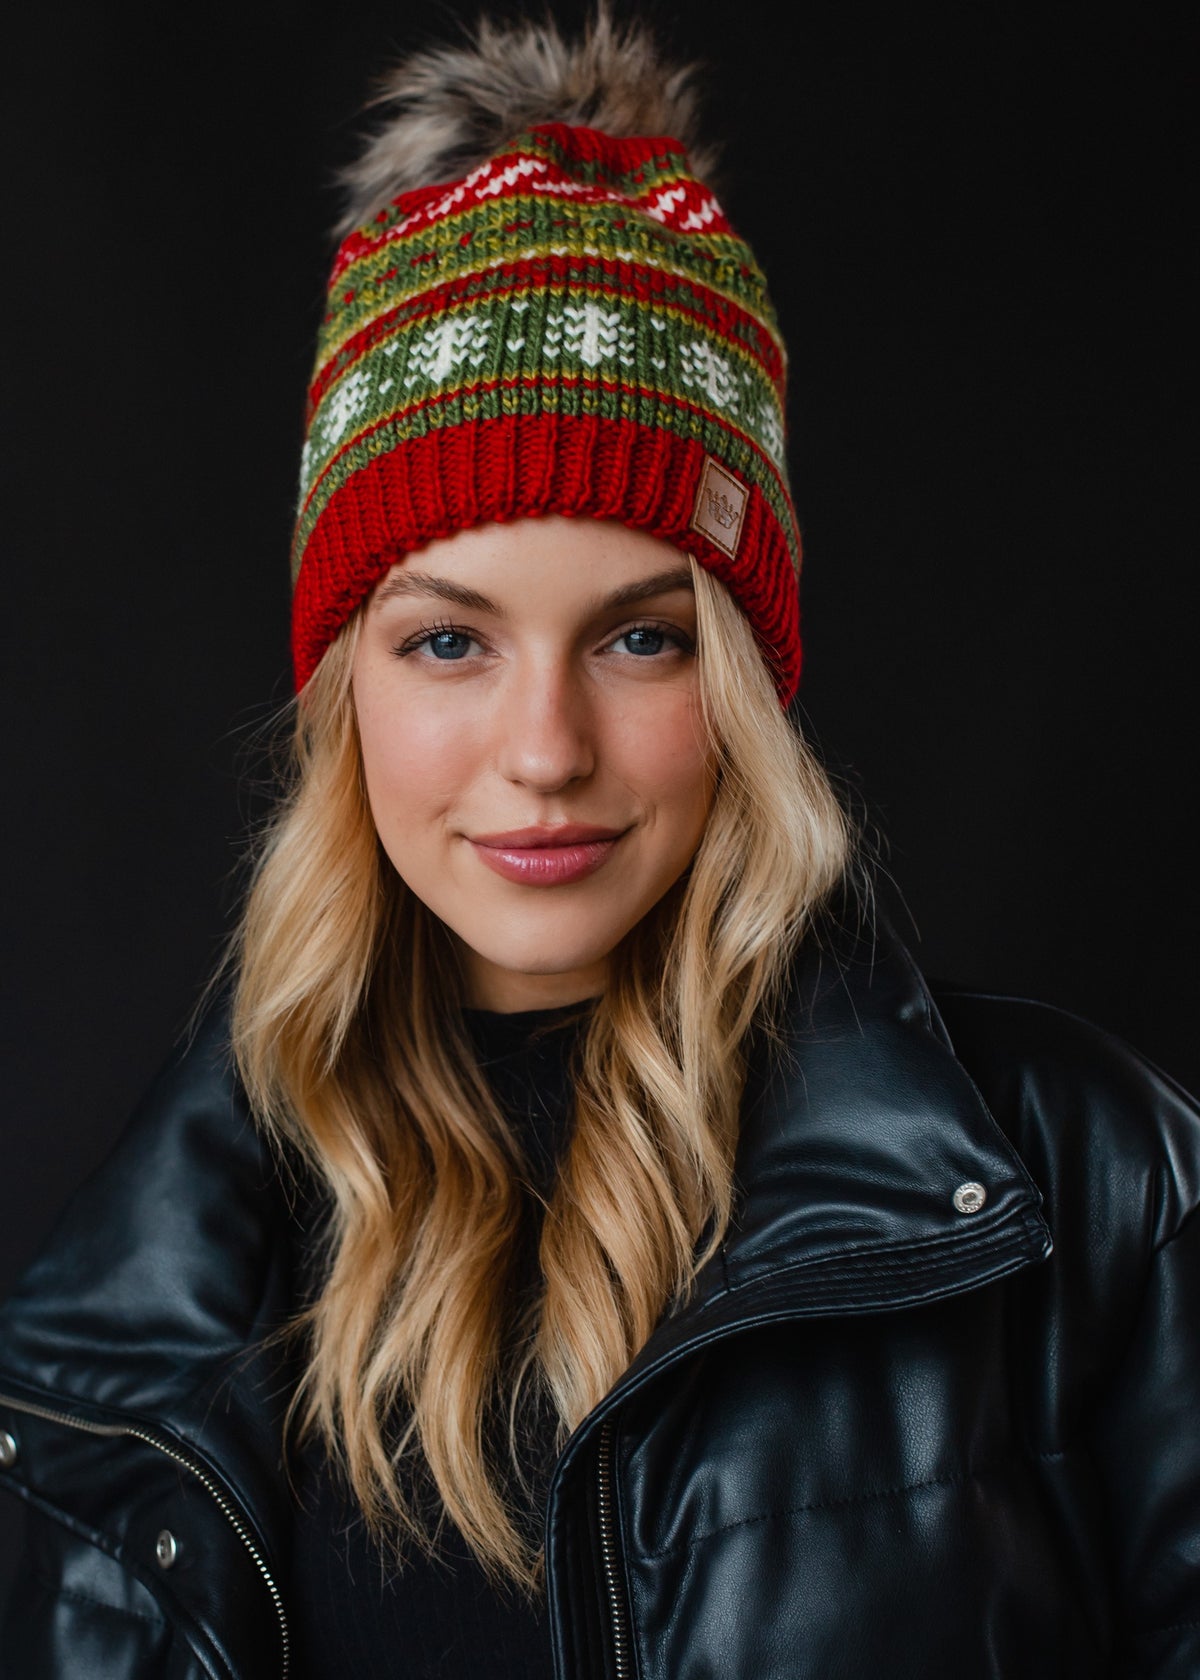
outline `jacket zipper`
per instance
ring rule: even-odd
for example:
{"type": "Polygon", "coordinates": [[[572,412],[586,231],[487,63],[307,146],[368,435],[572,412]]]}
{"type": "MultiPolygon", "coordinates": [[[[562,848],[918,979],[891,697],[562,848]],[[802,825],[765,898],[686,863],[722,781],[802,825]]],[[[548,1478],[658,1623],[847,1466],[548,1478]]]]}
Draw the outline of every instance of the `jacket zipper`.
{"type": "Polygon", "coordinates": [[[235,1508],[205,1470],[186,1455],[146,1430],[130,1425],[105,1425],[83,1420],[66,1413],[34,1404],[0,1393],[0,1403],[14,1410],[90,1434],[109,1438],[128,1437],[138,1439],[186,1469],[210,1494],[249,1555],[267,1588],[278,1619],[282,1651],[280,1680],[287,1680],[290,1666],[290,1635],[281,1593],[264,1559],[235,1508]]]}
{"type": "Polygon", "coordinates": [[[598,1507],[602,1571],[604,1577],[613,1643],[615,1680],[626,1680],[630,1673],[626,1608],[618,1574],[617,1557],[618,1546],[615,1507],[615,1471],[613,1461],[613,1424],[609,1420],[601,1426],[598,1457],[598,1507]]]}

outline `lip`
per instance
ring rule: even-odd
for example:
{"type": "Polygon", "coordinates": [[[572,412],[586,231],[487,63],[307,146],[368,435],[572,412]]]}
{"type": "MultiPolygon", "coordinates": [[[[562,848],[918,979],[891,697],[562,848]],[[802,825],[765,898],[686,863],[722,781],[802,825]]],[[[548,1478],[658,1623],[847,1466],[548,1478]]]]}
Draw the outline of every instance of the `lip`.
{"type": "Polygon", "coordinates": [[[509,881],[532,886],[564,885],[584,879],[603,866],[628,830],[579,824],[530,827],[468,838],[477,856],[491,870],[509,881]]]}
{"type": "Polygon", "coordinates": [[[514,830],[471,836],[474,844],[505,849],[537,849],[555,846],[569,846],[617,839],[624,833],[626,829],[571,823],[531,826],[514,830]]]}

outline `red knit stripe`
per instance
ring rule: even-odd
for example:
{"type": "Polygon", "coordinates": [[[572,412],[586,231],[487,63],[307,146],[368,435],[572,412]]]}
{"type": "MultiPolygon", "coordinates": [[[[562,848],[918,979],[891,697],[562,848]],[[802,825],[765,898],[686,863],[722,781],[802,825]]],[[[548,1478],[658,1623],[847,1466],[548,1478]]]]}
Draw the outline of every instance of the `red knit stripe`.
{"type": "Polygon", "coordinates": [[[396,559],[434,539],[474,524],[554,513],[609,518],[646,530],[690,554],[725,583],[754,625],[785,704],[796,690],[800,668],[798,591],[785,536],[758,485],[750,485],[738,556],[732,561],[690,526],[696,486],[706,457],[701,443],[623,420],[543,415],[504,417],[483,426],[449,426],[388,451],[355,473],[331,498],[308,541],[294,599],[293,650],[297,687],[302,687],[342,626],[396,559]]]}
{"type": "MultiPolygon", "coordinates": [[[[423,241],[430,244],[429,235],[436,229],[436,243],[461,237],[458,224],[502,204],[510,208],[510,223],[534,225],[534,215],[541,224],[566,229],[571,219],[570,212],[581,202],[594,205],[598,202],[615,210],[623,207],[629,214],[615,217],[606,224],[619,231],[630,219],[644,219],[648,224],[676,234],[682,232],[649,215],[638,202],[610,194],[600,200],[564,200],[556,206],[563,214],[546,224],[545,207],[555,207],[552,195],[531,192],[518,182],[488,201],[465,198],[421,226],[406,226],[402,223],[378,235],[362,228],[347,236],[337,251],[328,284],[331,292],[355,265],[388,254],[389,247],[423,241]]],[[[702,228],[687,230],[689,261],[711,265],[726,260],[730,251],[741,250],[741,241],[730,226],[718,227],[716,221],[702,228]],[[705,242],[719,239],[721,248],[712,251],[705,242]]],[[[680,213],[704,201],[685,203],[680,213]]],[[[651,203],[657,195],[646,195],[651,203]]]]}
{"type": "MultiPolygon", "coordinates": [[[[484,208],[503,205],[514,209],[539,207],[539,220],[544,206],[556,207],[563,213],[558,221],[550,221],[550,226],[568,227],[570,211],[577,205],[605,205],[624,208],[658,226],[666,225],[643,209],[640,201],[632,201],[610,191],[597,195],[555,199],[553,192],[532,190],[526,180],[512,182],[486,200],[468,196],[422,222],[404,221],[377,236],[360,229],[345,238],[336,256],[330,279],[331,289],[355,263],[385,251],[391,246],[417,239],[436,227],[447,238],[453,238],[455,222],[484,208]]],[[[702,229],[688,230],[685,236],[690,238],[689,259],[698,264],[715,264],[725,259],[725,250],[710,250],[705,242],[719,240],[725,245],[739,245],[735,232],[719,217],[702,229]]],[[[648,194],[648,202],[653,202],[656,194],[648,194]]]]}
{"type": "MultiPolygon", "coordinates": [[[[421,188],[394,198],[391,206],[402,213],[389,227],[377,229],[369,224],[351,233],[340,247],[333,270],[334,279],[362,255],[377,250],[480,203],[499,203],[522,196],[544,201],[561,198],[564,203],[652,203],[659,192],[690,182],[686,155],[676,141],[664,139],[617,141],[594,130],[547,124],[530,132],[549,138],[553,144],[544,152],[530,148],[514,148],[489,159],[486,174],[447,205],[445,201],[465,185],[461,179],[436,188],[421,188]],[[605,162],[607,177],[589,186],[579,182],[570,173],[571,160],[605,162]],[[494,191],[481,190],[509,170],[528,159],[546,166],[546,173],[533,176],[523,175],[494,191]],[[622,178],[639,184],[638,173],[650,169],[656,176],[655,182],[640,195],[628,192],[621,184],[622,178]],[[572,136],[594,136],[597,144],[586,154],[575,149],[572,136]],[[530,186],[537,179],[545,184],[538,191],[530,186]]],[[[733,232],[720,210],[702,231],[703,238],[733,232]]],[[[690,196],[684,209],[693,207],[697,201],[690,196]]]]}
{"type": "Polygon", "coordinates": [[[607,176],[638,180],[638,175],[649,165],[662,174],[668,169],[688,170],[687,153],[678,140],[670,136],[615,137],[593,127],[556,122],[535,125],[529,132],[559,159],[602,165],[607,176]]]}

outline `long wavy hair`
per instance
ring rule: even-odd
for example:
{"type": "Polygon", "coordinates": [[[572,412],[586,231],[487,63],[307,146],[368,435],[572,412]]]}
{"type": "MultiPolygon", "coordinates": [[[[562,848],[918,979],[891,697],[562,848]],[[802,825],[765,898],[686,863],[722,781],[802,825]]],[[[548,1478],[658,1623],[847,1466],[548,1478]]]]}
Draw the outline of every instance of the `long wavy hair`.
{"type": "Polygon", "coordinates": [[[321,1436],[378,1538],[436,1546],[438,1519],[448,1515],[491,1573],[533,1590],[541,1564],[514,1502],[519,1399],[535,1393],[566,1436],[605,1394],[721,1241],[732,1213],[734,1156],[748,1032],[774,1018],[795,946],[848,864],[848,825],[823,771],[783,712],[750,627],[723,587],[694,562],[701,712],[718,768],[715,802],[690,869],[611,955],[609,982],[583,1033],[574,1078],[574,1132],[540,1223],[540,1290],[533,1302],[516,1300],[513,1267],[530,1192],[521,1150],[478,1067],[463,1023],[461,974],[450,934],[402,882],[380,847],[367,801],[351,689],[358,617],[328,651],[296,707],[293,781],[259,852],[238,941],[232,1042],[254,1112],[277,1141],[299,1149],[328,1198],[321,1286],[297,1322],[306,1352],[291,1419],[301,1436],[321,1436]]]}

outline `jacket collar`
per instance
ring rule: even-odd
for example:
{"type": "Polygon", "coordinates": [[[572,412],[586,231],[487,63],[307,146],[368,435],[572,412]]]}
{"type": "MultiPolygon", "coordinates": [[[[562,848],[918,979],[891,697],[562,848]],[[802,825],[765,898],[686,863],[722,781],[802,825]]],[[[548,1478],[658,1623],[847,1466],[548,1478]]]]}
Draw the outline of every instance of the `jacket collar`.
{"type": "Polygon", "coordinates": [[[885,923],[857,932],[843,920],[824,938],[810,937],[795,966],[778,1045],[758,1044],[751,1058],[736,1160],[737,1210],[721,1249],[703,1268],[687,1301],[664,1319],[611,1393],[577,1431],[559,1466],[564,1471],[581,1442],[612,1409],[666,1367],[715,1340],[770,1321],[895,1310],[971,1290],[1046,1258],[1052,1249],[1037,1187],[954,1052],[929,990],[907,950],[885,923]],[[965,1188],[983,1188],[982,1205],[968,1195],[960,1212],[965,1188]]]}
{"type": "Polygon", "coordinates": [[[956,1288],[972,1288],[994,1276],[990,1258],[1017,1237],[1014,1255],[1032,1261],[1049,1253],[1049,1234],[1039,1214],[1040,1194],[954,1051],[926,984],[906,949],[885,924],[868,935],[843,928],[826,941],[810,940],[793,978],[780,1054],[755,1053],[745,1100],[736,1167],[741,1206],[725,1247],[723,1277],[713,1271],[697,1299],[787,1279],[798,1302],[823,1299],[832,1279],[845,1308],[878,1311],[956,1288]],[[958,1195],[967,1185],[981,1187],[983,1197],[958,1195]],[[880,1269],[884,1254],[895,1262],[880,1269]]]}

